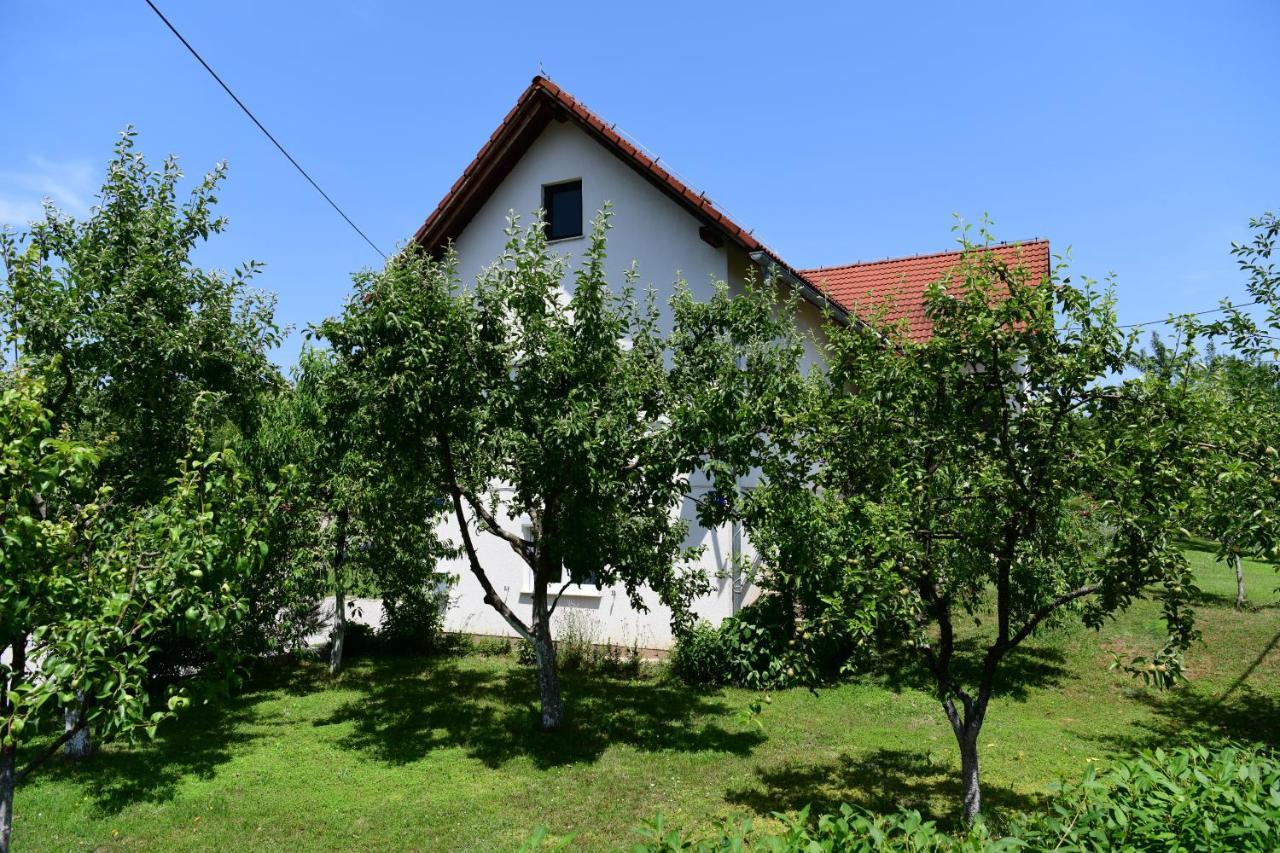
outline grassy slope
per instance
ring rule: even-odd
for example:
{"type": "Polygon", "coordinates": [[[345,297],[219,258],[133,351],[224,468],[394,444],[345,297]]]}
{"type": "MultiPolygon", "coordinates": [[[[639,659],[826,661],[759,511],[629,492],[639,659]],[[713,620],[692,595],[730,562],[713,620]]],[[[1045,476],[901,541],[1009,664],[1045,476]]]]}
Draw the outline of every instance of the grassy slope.
{"type": "MultiPolygon", "coordinates": [[[[946,817],[954,795],[955,744],[938,708],[919,682],[875,680],[819,692],[787,691],[774,697],[759,731],[741,717],[751,694],[734,690],[702,696],[665,683],[565,679],[572,725],[550,738],[536,732],[534,674],[506,659],[474,658],[358,663],[335,685],[327,685],[321,666],[306,666],[265,676],[227,708],[199,709],[168,728],[158,743],[137,749],[112,747],[82,768],[51,768],[18,791],[14,839],[22,850],[97,848],[169,849],[224,848],[332,849],[340,847],[496,850],[513,848],[540,822],[556,833],[576,833],[575,848],[616,847],[633,838],[631,828],[661,809],[675,826],[707,828],[717,817],[795,809],[810,801],[823,810],[845,799],[883,808],[901,802],[946,817]]],[[[1271,566],[1247,564],[1253,611],[1233,613],[1234,577],[1205,552],[1191,551],[1206,595],[1198,611],[1205,641],[1190,657],[1193,685],[1161,696],[1106,668],[1110,651],[1151,651],[1162,635],[1157,610],[1143,603],[1098,634],[1069,628],[1037,640],[1015,663],[1030,689],[1006,691],[994,701],[983,736],[984,788],[990,812],[1032,806],[1056,777],[1078,774],[1086,761],[1159,743],[1223,733],[1280,744],[1280,582],[1271,566]]]]}

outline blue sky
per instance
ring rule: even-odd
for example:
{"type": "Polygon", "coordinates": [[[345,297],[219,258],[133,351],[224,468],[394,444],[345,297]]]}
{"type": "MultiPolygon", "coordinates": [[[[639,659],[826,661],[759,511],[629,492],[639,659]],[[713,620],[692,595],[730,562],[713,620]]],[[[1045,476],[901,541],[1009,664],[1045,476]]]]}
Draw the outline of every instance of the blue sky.
{"type": "MultiPolygon", "coordinates": [[[[424,219],[542,64],[555,81],[645,145],[797,267],[813,266],[950,249],[953,212],[973,220],[990,213],[1000,239],[1051,238],[1056,252],[1071,248],[1075,275],[1117,276],[1122,320],[1133,322],[1206,307],[1244,291],[1228,245],[1246,236],[1247,219],[1280,205],[1280,92],[1274,84],[1280,14],[1277,2],[1170,3],[842,4],[840,9],[793,4],[532,3],[270,2],[157,0],[162,9],[285,145],[384,250],[406,239],[424,219]]],[[[379,261],[238,110],[140,0],[112,2],[0,0],[0,78],[6,81],[0,141],[0,222],[22,219],[46,196],[80,214],[91,201],[117,131],[133,123],[149,159],[176,153],[190,176],[226,159],[231,169],[219,205],[232,228],[200,253],[204,264],[229,267],[248,257],[267,262],[258,284],[279,294],[279,319],[297,330],[339,310],[353,270],[379,261]]],[[[277,357],[291,364],[301,340],[296,330],[277,357]]]]}

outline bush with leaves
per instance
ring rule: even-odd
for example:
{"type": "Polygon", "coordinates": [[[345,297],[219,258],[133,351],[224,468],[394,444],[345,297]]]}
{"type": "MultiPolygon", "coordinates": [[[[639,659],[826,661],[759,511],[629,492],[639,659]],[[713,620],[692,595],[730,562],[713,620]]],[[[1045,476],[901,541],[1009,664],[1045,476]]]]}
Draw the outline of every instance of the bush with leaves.
{"type": "Polygon", "coordinates": [[[1212,748],[1197,746],[1150,750],[1098,772],[1091,765],[1081,781],[1060,785],[1045,813],[1013,820],[1007,831],[1033,849],[1080,851],[1111,849],[1138,850],[1220,851],[1233,850],[1267,851],[1280,849],[1280,756],[1262,747],[1228,745],[1212,748]]]}
{"type": "Polygon", "coordinates": [[[280,386],[281,376],[266,354],[281,340],[274,318],[274,297],[249,287],[261,264],[250,260],[229,274],[196,266],[190,257],[200,243],[225,230],[228,220],[213,213],[226,164],[204,176],[184,201],[178,187],[183,176],[175,158],[167,158],[158,171],[134,150],[135,132],[127,130],[117,144],[95,207],[79,222],[46,203],[45,214],[22,233],[0,230],[0,260],[5,268],[0,303],[8,343],[30,370],[47,377],[44,404],[51,412],[56,430],[67,427],[76,440],[104,448],[97,476],[112,487],[114,506],[137,506],[165,493],[181,459],[210,448],[206,445],[231,428],[249,432],[256,425],[261,394],[280,386]]]}
{"type": "Polygon", "coordinates": [[[709,853],[756,850],[778,853],[876,853],[880,851],[971,853],[992,853],[1024,849],[1024,845],[1013,839],[992,839],[982,824],[959,836],[952,836],[914,810],[902,809],[887,816],[844,804],[838,813],[811,816],[808,806],[795,815],[775,813],[774,818],[785,826],[781,832],[758,833],[750,820],[726,821],[719,837],[692,839],[669,827],[664,817],[659,815],[636,830],[643,840],[630,848],[634,853],[709,853]]]}
{"type": "Polygon", "coordinates": [[[700,688],[716,687],[730,682],[731,676],[727,652],[719,630],[709,622],[701,620],[677,637],[668,659],[668,665],[672,674],[689,686],[700,688]]]}
{"type": "Polygon", "coordinates": [[[234,678],[235,648],[224,640],[248,611],[243,589],[267,553],[259,532],[276,507],[250,490],[234,454],[216,453],[204,460],[183,462],[164,497],[130,514],[102,512],[111,490],[90,488],[98,455],[94,449],[53,434],[52,415],[41,403],[41,384],[21,374],[0,396],[0,562],[6,568],[0,579],[0,697],[0,851],[8,851],[14,787],[82,729],[92,726],[104,737],[154,735],[157,724],[189,702],[192,690],[226,688],[234,678]],[[166,638],[179,637],[209,650],[208,660],[196,676],[166,686],[161,697],[152,677],[152,659],[166,638]],[[21,768],[15,763],[19,747],[50,735],[44,728],[59,707],[75,707],[76,723],[52,739],[21,768]],[[56,501],[62,510],[56,515],[47,510],[56,501]]]}
{"type": "Polygon", "coordinates": [[[733,616],[724,619],[717,628],[703,621],[677,637],[670,659],[672,673],[691,686],[706,687],[729,685],[758,690],[772,690],[798,685],[813,685],[840,675],[854,650],[834,633],[817,634],[796,623],[795,611],[784,596],[770,594],[763,597],[733,616]]]}
{"type": "Polygon", "coordinates": [[[448,602],[448,585],[441,579],[436,586],[418,585],[383,598],[383,616],[378,637],[387,650],[402,653],[424,654],[436,652],[442,648],[444,619],[448,602]]]}

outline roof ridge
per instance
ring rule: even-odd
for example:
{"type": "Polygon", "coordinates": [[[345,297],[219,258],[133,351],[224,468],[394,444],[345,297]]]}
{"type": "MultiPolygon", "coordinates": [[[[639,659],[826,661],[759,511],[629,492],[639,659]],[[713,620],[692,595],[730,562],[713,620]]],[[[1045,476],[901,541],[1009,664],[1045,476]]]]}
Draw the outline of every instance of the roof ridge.
{"type": "Polygon", "coordinates": [[[893,263],[963,254],[966,250],[981,249],[995,249],[1021,247],[1050,242],[1049,238],[1037,237],[1027,240],[1017,240],[967,247],[963,247],[951,250],[892,257],[809,268],[799,269],[801,273],[805,274],[893,263]]]}

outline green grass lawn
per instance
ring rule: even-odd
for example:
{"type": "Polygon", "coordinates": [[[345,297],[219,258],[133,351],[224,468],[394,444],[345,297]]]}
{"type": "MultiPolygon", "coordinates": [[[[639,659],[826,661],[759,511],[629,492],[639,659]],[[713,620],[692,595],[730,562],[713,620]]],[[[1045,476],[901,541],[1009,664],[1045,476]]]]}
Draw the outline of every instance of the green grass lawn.
{"type": "MultiPolygon", "coordinates": [[[[702,694],[655,679],[628,681],[565,677],[570,725],[555,736],[537,732],[535,673],[507,658],[475,657],[358,661],[334,684],[317,663],[267,671],[227,706],[199,708],[164,729],[158,742],[137,748],[111,746],[81,767],[48,767],[18,791],[13,839],[18,850],[114,849],[512,849],[541,823],[558,835],[575,833],[574,849],[611,849],[636,840],[631,828],[661,810],[674,827],[709,831],[718,818],[793,810],[811,802],[821,811],[846,800],[885,809],[902,803],[951,820],[958,760],[953,737],[926,684],[913,676],[879,677],[819,691],[792,690],[775,695],[758,729],[742,715],[753,694],[738,689],[702,694]]],[[[1270,565],[1246,564],[1252,610],[1234,613],[1234,575],[1204,551],[1191,550],[1204,595],[1197,609],[1204,641],[1188,656],[1192,684],[1161,695],[1105,668],[1112,653],[1152,652],[1164,634],[1156,607],[1143,603],[1098,634],[1068,627],[1037,639],[1010,664],[1021,678],[996,695],[982,737],[985,803],[992,814],[1033,807],[1057,777],[1079,775],[1086,762],[1159,744],[1222,736],[1280,744],[1280,578],[1270,565]]]]}

